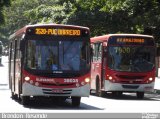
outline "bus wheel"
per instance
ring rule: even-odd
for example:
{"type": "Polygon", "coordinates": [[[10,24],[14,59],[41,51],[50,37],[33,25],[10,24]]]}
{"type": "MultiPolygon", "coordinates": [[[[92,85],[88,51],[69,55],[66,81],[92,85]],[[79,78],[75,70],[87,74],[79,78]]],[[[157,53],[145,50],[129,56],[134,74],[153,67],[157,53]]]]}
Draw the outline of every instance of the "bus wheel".
{"type": "Polygon", "coordinates": [[[77,107],[81,106],[80,105],[81,97],[72,97],[72,106],[77,107]]]}
{"type": "Polygon", "coordinates": [[[12,100],[13,99],[17,99],[17,95],[12,92],[11,95],[12,100]]]}
{"type": "Polygon", "coordinates": [[[118,91],[117,93],[118,97],[120,97],[124,94],[123,93],[122,91],[118,91]]]}
{"type": "Polygon", "coordinates": [[[118,91],[113,91],[112,94],[114,97],[121,97],[123,93],[124,92],[118,91]]]}
{"type": "Polygon", "coordinates": [[[96,78],[96,95],[99,96],[100,94],[100,89],[99,80],[100,79],[96,78]]]}
{"type": "Polygon", "coordinates": [[[90,95],[94,94],[91,92],[94,90],[90,89],[90,95]]]}
{"type": "Polygon", "coordinates": [[[101,97],[105,97],[106,96],[106,92],[101,90],[99,93],[100,98],[101,97]]]}
{"type": "Polygon", "coordinates": [[[143,99],[144,97],[144,92],[137,92],[137,98],[139,99],[143,99]]]}
{"type": "Polygon", "coordinates": [[[25,107],[25,105],[29,105],[30,101],[30,96],[22,96],[22,103],[25,107]]]}

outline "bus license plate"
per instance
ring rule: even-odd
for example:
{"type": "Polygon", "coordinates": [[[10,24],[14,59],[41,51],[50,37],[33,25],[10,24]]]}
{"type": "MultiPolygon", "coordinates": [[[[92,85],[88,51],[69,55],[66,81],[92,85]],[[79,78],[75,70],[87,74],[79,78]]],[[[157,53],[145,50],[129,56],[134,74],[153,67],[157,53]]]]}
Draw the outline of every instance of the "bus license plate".
{"type": "Polygon", "coordinates": [[[52,92],[55,93],[63,93],[63,89],[53,89],[52,92]]]}

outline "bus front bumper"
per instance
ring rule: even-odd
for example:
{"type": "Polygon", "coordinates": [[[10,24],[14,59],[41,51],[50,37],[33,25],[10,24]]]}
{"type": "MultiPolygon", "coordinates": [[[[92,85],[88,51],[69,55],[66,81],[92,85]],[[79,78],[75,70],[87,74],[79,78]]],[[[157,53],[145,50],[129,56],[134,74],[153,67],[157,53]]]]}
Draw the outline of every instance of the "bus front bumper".
{"type": "Polygon", "coordinates": [[[89,97],[90,92],[90,88],[89,84],[87,84],[83,86],[75,88],[65,88],[61,89],[53,88],[47,88],[35,86],[30,84],[26,82],[23,85],[22,96],[65,96],[67,97],[72,96],[85,97],[89,97]]]}
{"type": "Polygon", "coordinates": [[[147,84],[125,84],[117,83],[113,83],[107,80],[105,82],[105,91],[116,91],[131,92],[153,92],[154,90],[154,82],[147,84]]]}

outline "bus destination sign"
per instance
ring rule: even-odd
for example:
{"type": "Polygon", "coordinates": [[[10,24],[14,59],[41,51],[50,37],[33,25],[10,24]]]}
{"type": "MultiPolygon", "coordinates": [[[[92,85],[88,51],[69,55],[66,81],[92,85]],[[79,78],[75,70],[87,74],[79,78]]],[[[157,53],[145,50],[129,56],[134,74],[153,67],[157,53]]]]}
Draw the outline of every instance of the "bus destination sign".
{"type": "Polygon", "coordinates": [[[141,37],[137,36],[133,37],[129,36],[112,36],[111,38],[110,36],[108,43],[111,45],[116,45],[120,44],[127,45],[141,45],[144,44],[142,45],[154,46],[154,39],[151,37],[141,37]]]}
{"type": "Polygon", "coordinates": [[[35,30],[35,34],[38,35],[52,35],[67,36],[80,36],[81,35],[81,31],[76,29],[61,29],[47,28],[36,28],[35,30]]]}
{"type": "Polygon", "coordinates": [[[144,39],[142,38],[117,38],[117,42],[120,43],[141,43],[139,44],[143,43],[142,44],[144,43],[144,39]]]}

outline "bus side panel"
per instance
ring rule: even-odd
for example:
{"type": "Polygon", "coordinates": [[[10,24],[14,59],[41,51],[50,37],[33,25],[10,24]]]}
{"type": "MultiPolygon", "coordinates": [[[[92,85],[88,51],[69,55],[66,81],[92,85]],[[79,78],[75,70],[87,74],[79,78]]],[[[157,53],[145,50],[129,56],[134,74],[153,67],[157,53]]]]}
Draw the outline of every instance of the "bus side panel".
{"type": "Polygon", "coordinates": [[[92,74],[91,77],[91,89],[96,89],[96,79],[99,80],[99,84],[100,84],[101,76],[101,63],[97,62],[92,62],[91,73],[92,74]]]}
{"type": "Polygon", "coordinates": [[[96,82],[96,75],[95,68],[96,64],[92,62],[91,69],[91,75],[92,73],[91,78],[91,89],[96,89],[96,84],[95,86],[96,82]]]}
{"type": "Polygon", "coordinates": [[[15,90],[16,94],[20,94],[20,84],[21,76],[21,72],[20,59],[16,59],[15,70],[15,90]]]}

